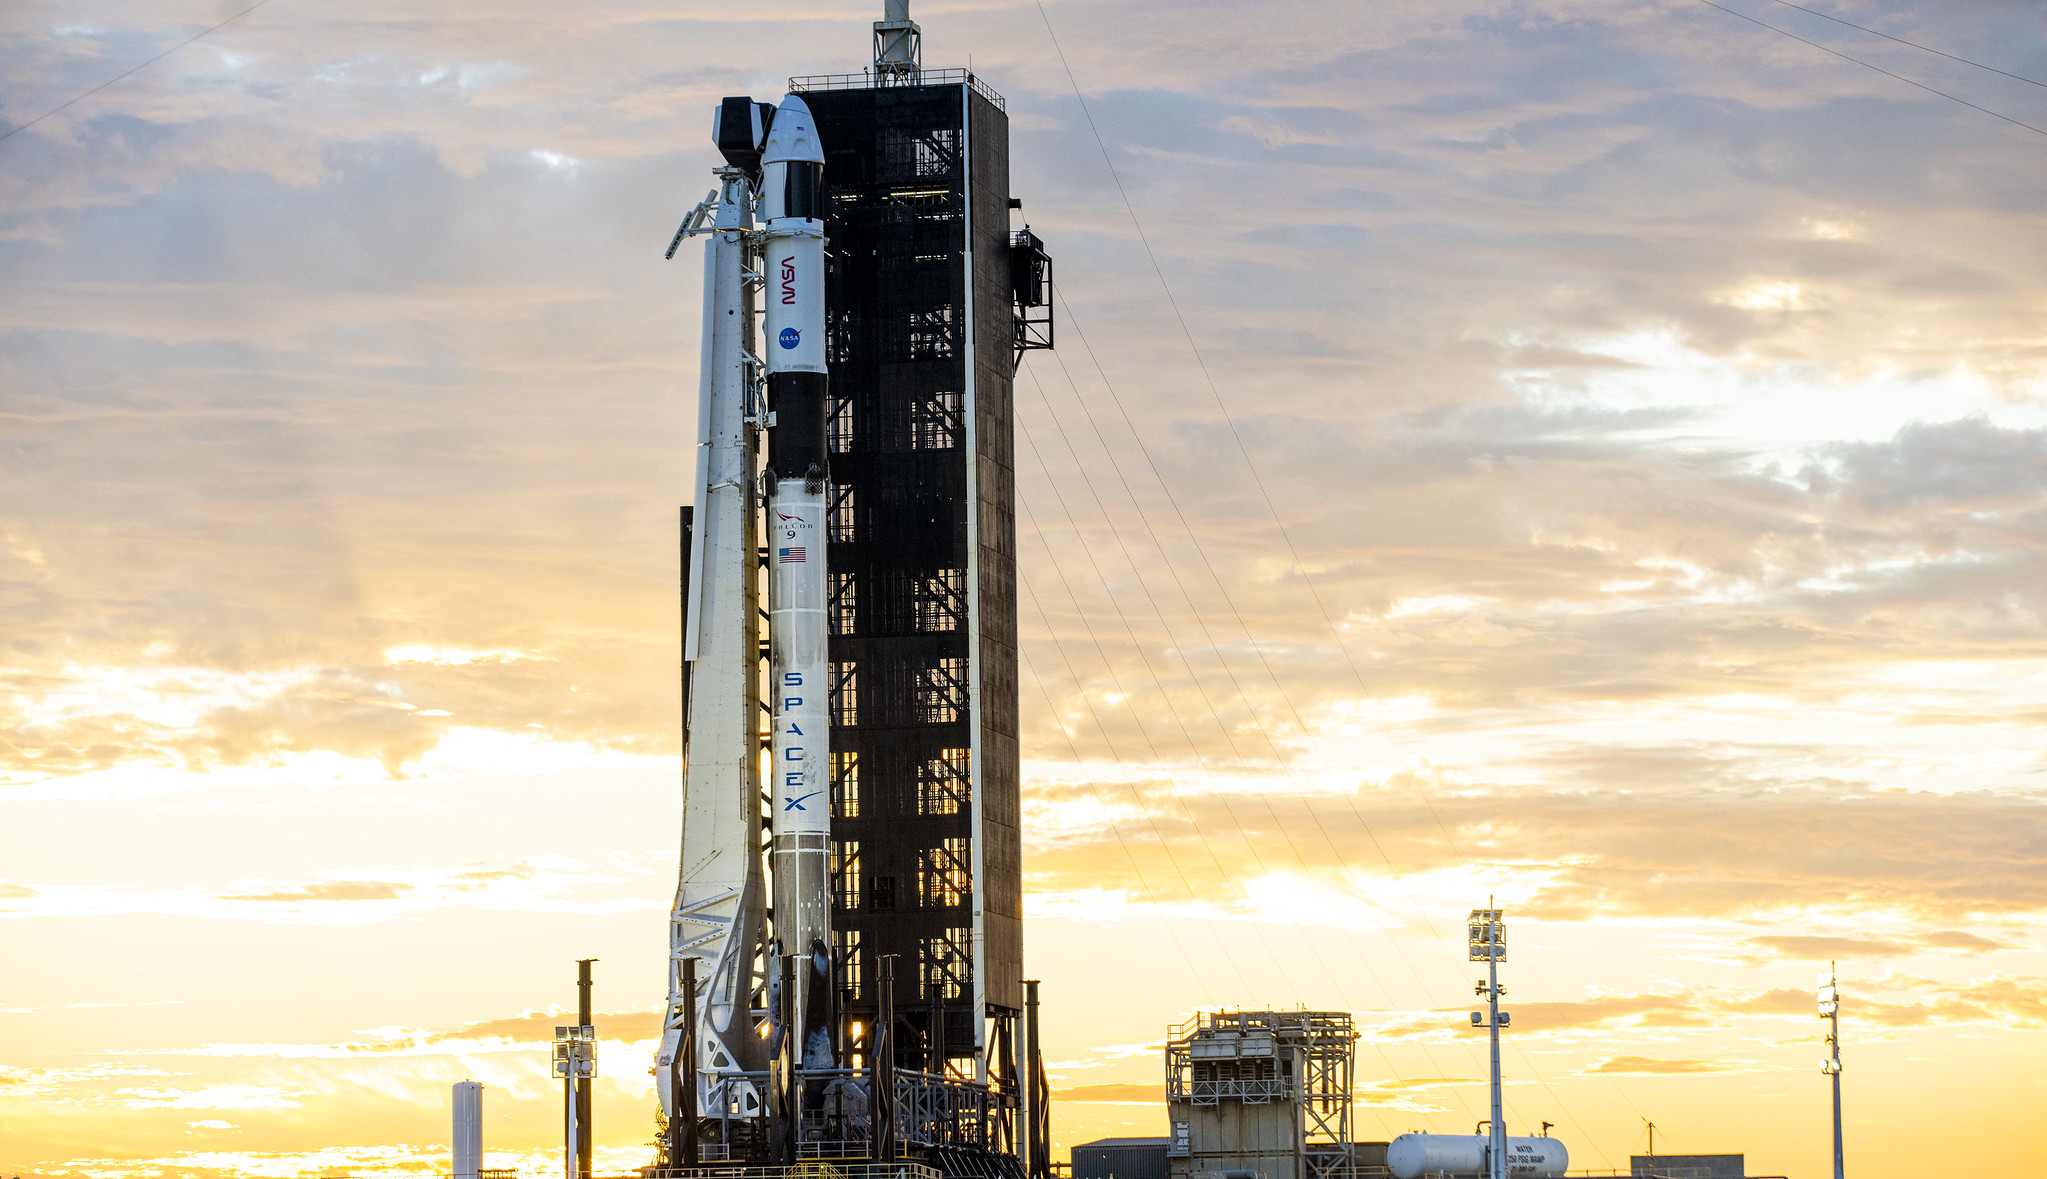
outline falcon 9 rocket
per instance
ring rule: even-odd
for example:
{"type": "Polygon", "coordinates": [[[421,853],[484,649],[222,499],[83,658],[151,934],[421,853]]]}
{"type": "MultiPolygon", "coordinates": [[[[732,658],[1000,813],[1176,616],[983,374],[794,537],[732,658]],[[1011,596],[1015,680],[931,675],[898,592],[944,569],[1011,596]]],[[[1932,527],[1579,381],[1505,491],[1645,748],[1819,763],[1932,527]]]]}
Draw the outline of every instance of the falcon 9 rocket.
{"type": "Polygon", "coordinates": [[[826,594],[826,491],[828,484],[824,278],[823,152],[814,121],[802,99],[790,94],[775,113],[763,151],[760,201],[766,305],[764,345],[769,426],[767,523],[772,685],[771,781],[773,906],[779,954],[799,958],[787,1009],[799,1068],[829,1068],[835,1065],[830,1017],[829,849],[831,812],[830,695],[826,594]]]}

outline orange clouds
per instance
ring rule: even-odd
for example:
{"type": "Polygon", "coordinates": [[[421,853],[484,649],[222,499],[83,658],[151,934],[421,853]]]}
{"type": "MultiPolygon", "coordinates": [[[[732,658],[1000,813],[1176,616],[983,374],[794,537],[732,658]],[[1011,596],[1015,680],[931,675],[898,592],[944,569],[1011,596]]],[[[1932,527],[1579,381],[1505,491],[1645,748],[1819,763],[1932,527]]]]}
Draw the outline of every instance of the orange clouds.
{"type": "MultiPolygon", "coordinates": [[[[952,5],[926,19],[933,64],[974,64],[1010,98],[1014,190],[1060,261],[1060,349],[1031,357],[1017,390],[1031,972],[1044,976],[1067,1105],[1057,1132],[1153,1115],[1161,1027],[1197,1004],[1342,1003],[1361,1015],[1361,1099],[1420,1128],[1468,1130],[1478,1087],[1455,918],[1494,893],[1512,914],[1515,1125],[1570,1116],[1576,1158],[1623,1168],[1642,1115],[1744,1129],[1758,1171],[1817,1172],[1811,960],[1846,963],[1860,1167],[1938,1174],[1892,1127],[1905,1117],[1983,1142],[1989,1169],[2031,1157],[2010,1136],[2044,1027],[2047,417],[2039,184],[1997,121],[1693,5],[1591,0],[1376,4],[1365,22],[1322,3],[1181,8],[1120,1],[1046,5],[1119,175],[1112,183],[1034,5],[952,5]]],[[[546,1170],[556,1108],[542,1060],[573,956],[605,959],[607,1166],[641,1163],[651,1112],[639,1050],[660,1000],[677,816],[676,531],[693,424],[695,268],[659,253],[714,158],[698,112],[724,93],[772,94],[786,74],[857,69],[872,14],[841,6],[386,5],[259,11],[0,144],[0,957],[4,1053],[0,1155],[64,1174],[253,1176],[438,1170],[449,1082],[484,1079],[507,1164],[546,1170]]],[[[22,11],[0,48],[10,119],[54,107],[190,33],[176,13],[91,1],[22,11]]],[[[1882,27],[1990,61],[2036,42],[2031,18],[2001,8],[1858,1],[1882,27]]],[[[1914,78],[1937,64],[1890,43],[1879,60],[1914,78]]]]}
{"type": "MultiPolygon", "coordinates": [[[[1156,783],[1061,785],[1047,791],[1045,802],[1096,797],[1118,809],[1119,841],[1104,829],[1067,828],[1035,847],[1028,871],[1039,890],[1145,886],[1160,902],[1230,895],[1230,883],[1274,871],[1317,873],[1340,895],[1357,883],[1415,873],[1448,859],[1476,859],[1527,880],[1530,915],[1563,922],[1595,913],[1732,918],[1838,906],[1895,912],[1921,922],[2040,913],[2047,905],[2047,849],[2034,835],[2047,820],[2042,803],[2022,795],[1849,790],[1797,783],[1707,786],[1701,781],[1733,766],[1690,750],[1636,751],[1622,758],[1634,786],[1619,796],[1597,788],[1618,766],[1601,751],[1558,751],[1549,761],[1553,785],[1424,793],[1394,782],[1344,793],[1233,793],[1229,787],[1179,791],[1156,783]]],[[[1898,954],[1931,949],[1985,952],[2009,943],[1967,930],[1931,930],[1899,942],[1754,937],[1725,948],[1815,957],[1898,954]]]]}
{"type": "Polygon", "coordinates": [[[352,881],[336,881],[311,884],[291,889],[258,894],[226,895],[222,899],[236,901],[281,902],[324,901],[396,900],[412,891],[412,886],[386,882],[352,881]]]}
{"type": "Polygon", "coordinates": [[[1615,1075],[1643,1075],[1650,1076],[1706,1074],[1730,1071],[1729,1066],[1723,1063],[1695,1060],[1663,1060],[1632,1056],[1608,1059],[1589,1071],[1594,1074],[1615,1075]]]}

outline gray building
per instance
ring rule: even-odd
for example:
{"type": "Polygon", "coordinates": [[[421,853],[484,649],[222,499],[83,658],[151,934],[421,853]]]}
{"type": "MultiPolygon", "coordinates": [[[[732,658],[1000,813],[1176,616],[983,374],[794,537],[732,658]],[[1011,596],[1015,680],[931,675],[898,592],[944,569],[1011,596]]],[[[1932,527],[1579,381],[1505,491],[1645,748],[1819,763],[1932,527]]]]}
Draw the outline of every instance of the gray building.
{"type": "Polygon", "coordinates": [[[1167,1150],[1171,1140],[1166,1137],[1125,1137],[1102,1139],[1076,1145],[1071,1149],[1071,1179],[1168,1179],[1169,1172],[1167,1150]]]}
{"type": "Polygon", "coordinates": [[[1747,1179],[1745,1169],[1745,1154],[1714,1154],[1631,1156],[1630,1179],[1747,1179]]]}

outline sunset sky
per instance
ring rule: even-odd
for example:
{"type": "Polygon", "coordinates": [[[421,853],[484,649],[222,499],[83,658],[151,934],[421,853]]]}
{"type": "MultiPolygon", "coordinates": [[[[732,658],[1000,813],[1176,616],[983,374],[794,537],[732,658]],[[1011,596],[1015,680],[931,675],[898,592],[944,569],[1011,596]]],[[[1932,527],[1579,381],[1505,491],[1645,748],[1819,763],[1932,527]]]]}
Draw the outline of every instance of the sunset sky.
{"type": "MultiPolygon", "coordinates": [[[[1470,1131],[1487,1104],[1461,920],[1491,894],[1509,911],[1509,1124],[1556,1123],[1577,1167],[1625,1169],[1653,1120],[1660,1152],[1747,1152],[1750,1173],[1820,1179],[1831,1164],[1814,973],[1841,961],[1848,1166],[1861,1179],[1975,1172],[2039,1176],[2047,1006],[2047,10],[2027,0],[1377,0],[1367,3],[917,2],[928,66],[970,66],[1008,100],[1015,194],[1057,260],[1059,349],[1031,357],[1018,381],[1028,973],[1045,981],[1056,1144],[1163,1131],[1160,1040],[1198,1008],[1301,1005],[1356,1013],[1359,1137],[1470,1131]]],[[[699,247],[661,252],[709,181],[708,109],[723,94],[779,98],[788,76],[860,69],[879,2],[274,0],[92,94],[87,92],[246,8],[248,0],[15,0],[0,9],[0,122],[30,126],[0,141],[0,1176],[365,1176],[446,1170],[449,1084],[485,1083],[487,1165],[559,1169],[559,1097],[544,1056],[580,957],[598,958],[600,1166],[643,1165],[678,827],[676,532],[695,420],[699,247]]]]}

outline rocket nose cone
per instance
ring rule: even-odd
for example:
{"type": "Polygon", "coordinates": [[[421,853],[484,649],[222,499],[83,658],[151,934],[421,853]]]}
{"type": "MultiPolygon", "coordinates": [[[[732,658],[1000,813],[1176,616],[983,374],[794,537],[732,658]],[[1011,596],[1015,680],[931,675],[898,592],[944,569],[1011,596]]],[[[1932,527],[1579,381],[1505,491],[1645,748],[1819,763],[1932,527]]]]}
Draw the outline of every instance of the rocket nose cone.
{"type": "Polygon", "coordinates": [[[785,98],[778,108],[768,133],[762,156],[762,164],[801,162],[824,163],[824,158],[814,120],[807,106],[799,96],[792,94],[785,98]]]}

